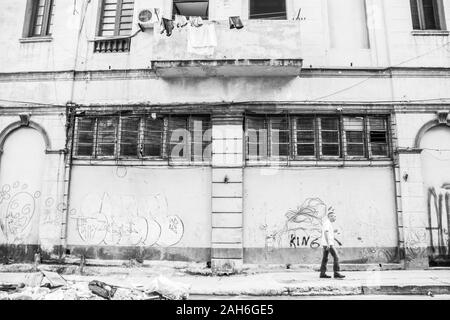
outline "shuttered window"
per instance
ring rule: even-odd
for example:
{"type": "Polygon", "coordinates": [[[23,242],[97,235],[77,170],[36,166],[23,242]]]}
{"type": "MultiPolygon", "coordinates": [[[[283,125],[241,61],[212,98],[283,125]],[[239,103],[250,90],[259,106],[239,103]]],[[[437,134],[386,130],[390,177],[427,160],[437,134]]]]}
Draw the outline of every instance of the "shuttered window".
{"type": "Polygon", "coordinates": [[[340,156],[340,145],[339,118],[320,118],[321,130],[320,128],[321,134],[321,154],[324,156],[331,156],[336,157],[340,156]]]}
{"type": "Polygon", "coordinates": [[[268,141],[268,126],[267,121],[265,117],[248,117],[246,120],[246,126],[247,130],[246,135],[246,143],[247,147],[246,149],[247,159],[251,159],[260,160],[267,159],[268,155],[267,145],[268,141]]]}
{"type": "Polygon", "coordinates": [[[26,37],[41,37],[50,36],[52,32],[55,0],[28,0],[26,10],[25,22],[23,36],[26,37]]]}
{"type": "Polygon", "coordinates": [[[165,138],[164,134],[165,130],[164,122],[164,118],[160,117],[154,119],[149,117],[144,120],[144,133],[142,149],[142,157],[157,157],[161,158],[164,157],[164,152],[165,138]]]}
{"type": "Polygon", "coordinates": [[[77,125],[77,132],[75,152],[76,156],[93,156],[94,146],[95,129],[96,119],[94,118],[78,118],[77,125]]]}
{"type": "Polygon", "coordinates": [[[371,155],[376,157],[379,156],[388,156],[388,143],[387,124],[385,118],[377,117],[369,117],[368,126],[368,130],[370,147],[371,155]]]}
{"type": "Polygon", "coordinates": [[[364,157],[365,155],[364,127],[364,117],[344,117],[344,129],[345,139],[346,153],[348,156],[359,157],[364,157]]]}
{"type": "Polygon", "coordinates": [[[444,30],[446,29],[444,12],[442,0],[410,0],[412,23],[414,30],[444,30]]]}
{"type": "Polygon", "coordinates": [[[128,118],[121,118],[121,122],[120,129],[121,132],[120,137],[120,155],[127,157],[137,157],[139,149],[139,140],[140,118],[133,117],[128,118]]]}
{"type": "Polygon", "coordinates": [[[123,36],[130,35],[132,30],[133,17],[134,7],[134,0],[103,0],[102,4],[98,36],[123,36]]]}
{"type": "Polygon", "coordinates": [[[142,116],[137,115],[133,116],[95,116],[78,117],[76,122],[75,145],[74,156],[82,158],[97,158],[116,159],[120,158],[133,159],[160,160],[165,159],[187,162],[202,162],[211,160],[211,121],[210,116],[187,116],[183,115],[171,116],[142,116]]]}
{"type": "Polygon", "coordinates": [[[312,115],[289,115],[284,117],[264,115],[258,116],[253,115],[246,118],[246,160],[252,161],[277,160],[324,160],[349,159],[354,160],[377,159],[384,160],[390,156],[390,151],[388,123],[388,117],[383,115],[371,116],[364,116],[354,115],[350,116],[312,115]]]}
{"type": "Polygon", "coordinates": [[[115,154],[116,139],[118,119],[114,117],[103,117],[97,119],[97,157],[113,157],[115,154]]]}

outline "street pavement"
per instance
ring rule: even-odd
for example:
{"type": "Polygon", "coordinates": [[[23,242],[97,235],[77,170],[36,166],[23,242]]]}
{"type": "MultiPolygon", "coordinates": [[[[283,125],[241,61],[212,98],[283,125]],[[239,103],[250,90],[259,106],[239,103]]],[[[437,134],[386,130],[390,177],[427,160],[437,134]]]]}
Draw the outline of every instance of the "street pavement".
{"type": "MultiPolygon", "coordinates": [[[[379,297],[389,295],[391,300],[395,295],[400,296],[446,299],[450,293],[450,269],[445,268],[422,270],[384,270],[352,271],[344,272],[346,278],[342,280],[336,279],[320,279],[318,272],[311,271],[281,270],[272,270],[264,272],[254,272],[225,276],[211,276],[206,267],[195,266],[183,267],[167,264],[161,264],[152,266],[110,267],[84,267],[82,275],[79,266],[61,266],[39,265],[40,269],[59,272],[71,285],[83,286],[82,290],[87,291],[87,286],[90,281],[97,280],[129,290],[143,290],[152,286],[156,278],[162,276],[172,282],[182,284],[189,289],[189,293],[193,299],[200,297],[208,297],[212,299],[219,297],[257,297],[313,299],[344,297],[352,299],[371,296],[379,297]]],[[[32,266],[17,265],[0,266],[0,283],[27,283],[32,270],[32,266]],[[13,272],[19,269],[23,272],[13,272]]],[[[64,295],[56,295],[57,298],[64,298],[64,295]]],[[[126,299],[128,295],[121,296],[126,299]]]]}

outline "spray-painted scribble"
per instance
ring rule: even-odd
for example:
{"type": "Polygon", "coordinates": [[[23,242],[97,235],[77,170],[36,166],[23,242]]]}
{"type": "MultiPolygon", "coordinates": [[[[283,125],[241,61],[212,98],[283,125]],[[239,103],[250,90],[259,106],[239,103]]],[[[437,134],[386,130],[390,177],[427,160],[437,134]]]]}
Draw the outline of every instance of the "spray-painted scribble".
{"type": "Polygon", "coordinates": [[[177,216],[173,215],[169,215],[167,200],[160,195],[152,196],[138,199],[136,196],[118,195],[112,196],[105,192],[102,196],[91,194],[85,197],[81,206],[78,211],[70,214],[70,218],[76,220],[76,229],[81,240],[87,244],[96,245],[135,245],[150,246],[157,245],[163,247],[168,247],[176,245],[182,239],[184,231],[184,226],[182,220],[177,216]]]}
{"type": "MultiPolygon", "coordinates": [[[[303,204],[295,209],[289,211],[285,214],[286,220],[283,227],[280,229],[271,231],[266,234],[266,244],[269,243],[270,248],[274,243],[281,247],[287,242],[291,248],[304,247],[316,248],[320,247],[320,241],[322,229],[322,220],[328,213],[334,211],[333,207],[328,207],[320,198],[307,198],[303,204]]],[[[337,239],[335,239],[338,246],[343,244],[337,239]]]]}
{"type": "Polygon", "coordinates": [[[450,191],[447,183],[437,190],[433,187],[428,188],[428,221],[429,225],[427,229],[429,230],[429,240],[431,253],[435,256],[445,256],[450,254],[450,235],[449,231],[450,227],[450,191]]]}
{"type": "Polygon", "coordinates": [[[40,198],[41,194],[39,191],[32,192],[28,191],[28,184],[20,184],[20,182],[15,182],[12,189],[9,184],[2,185],[0,193],[0,203],[1,207],[0,222],[0,228],[9,243],[21,243],[30,231],[29,228],[31,222],[34,216],[37,207],[36,200],[40,198]]]}
{"type": "Polygon", "coordinates": [[[4,241],[13,244],[22,244],[30,235],[34,224],[39,231],[41,240],[51,238],[59,241],[60,237],[64,204],[60,202],[57,206],[54,197],[43,197],[41,190],[27,190],[30,189],[28,184],[17,181],[12,184],[6,184],[0,187],[0,231],[4,236],[4,241]],[[36,224],[31,222],[36,220],[36,224]]]}

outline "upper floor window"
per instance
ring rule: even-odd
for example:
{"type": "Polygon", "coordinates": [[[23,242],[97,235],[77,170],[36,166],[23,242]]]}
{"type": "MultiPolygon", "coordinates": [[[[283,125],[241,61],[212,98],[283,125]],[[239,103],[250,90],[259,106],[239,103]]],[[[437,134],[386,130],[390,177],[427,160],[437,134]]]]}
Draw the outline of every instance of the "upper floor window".
{"type": "Polygon", "coordinates": [[[415,30],[446,30],[444,12],[442,0],[410,0],[412,21],[414,31],[415,30]]]}
{"type": "Polygon", "coordinates": [[[101,0],[101,6],[98,29],[98,36],[123,36],[130,35],[132,30],[133,17],[134,7],[134,0],[101,0]]]}
{"type": "Polygon", "coordinates": [[[54,6],[54,0],[28,0],[27,4],[25,22],[23,36],[26,37],[39,37],[50,36],[52,33],[52,25],[54,6]]]}
{"type": "Polygon", "coordinates": [[[173,0],[173,12],[172,10],[173,15],[181,15],[189,17],[200,17],[203,19],[207,20],[209,13],[209,0],[173,0]]]}
{"type": "Polygon", "coordinates": [[[286,4],[286,0],[250,0],[250,10],[249,19],[266,19],[283,20],[287,19],[286,4]]]}

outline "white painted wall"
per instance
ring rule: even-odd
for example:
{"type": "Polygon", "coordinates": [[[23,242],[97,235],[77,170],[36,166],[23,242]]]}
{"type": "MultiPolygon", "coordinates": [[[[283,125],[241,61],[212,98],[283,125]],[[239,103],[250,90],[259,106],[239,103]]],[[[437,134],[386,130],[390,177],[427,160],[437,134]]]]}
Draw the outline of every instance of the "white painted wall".
{"type": "Polygon", "coordinates": [[[45,166],[45,146],[43,138],[39,132],[30,128],[23,128],[15,131],[8,136],[4,146],[3,154],[0,159],[0,220],[2,229],[0,233],[0,243],[15,244],[39,244],[39,220],[43,205],[42,199],[43,173],[45,166]]]}
{"type": "Polygon", "coordinates": [[[68,233],[68,244],[93,246],[100,245],[173,247],[209,248],[211,240],[211,190],[211,168],[201,168],[171,169],[165,168],[98,166],[74,166],[72,173],[69,226],[68,233]]]}
{"type": "MultiPolygon", "coordinates": [[[[321,200],[325,205],[316,205],[317,215],[323,215],[328,207],[333,207],[337,216],[336,226],[339,231],[336,236],[342,244],[342,248],[375,247],[397,247],[397,229],[395,213],[395,197],[392,168],[344,168],[291,169],[281,168],[273,174],[264,174],[265,168],[245,168],[244,173],[244,248],[262,248],[272,245],[274,249],[281,248],[289,248],[289,240],[290,234],[295,234],[300,237],[301,243],[303,236],[311,236],[307,249],[312,240],[320,236],[320,222],[313,219],[306,219],[301,223],[289,223],[288,228],[297,231],[281,232],[287,220],[286,214],[291,210],[297,210],[309,199],[316,198],[321,200]],[[274,234],[278,234],[274,242],[265,243],[274,234]]],[[[311,202],[318,204],[319,200],[311,202]]],[[[305,219],[300,214],[299,219],[305,219]]]]}

